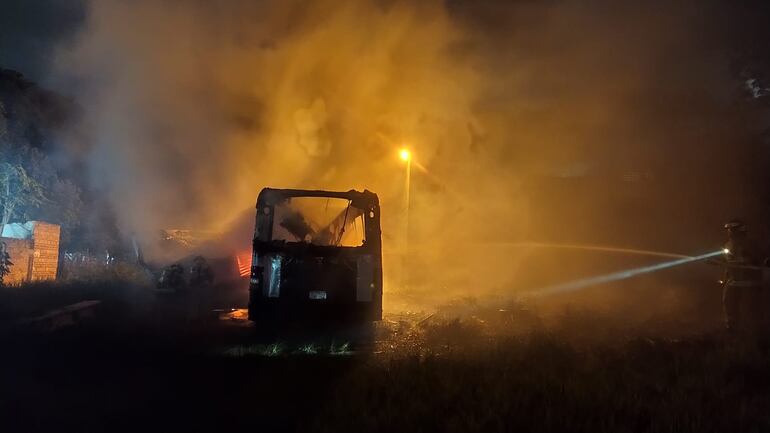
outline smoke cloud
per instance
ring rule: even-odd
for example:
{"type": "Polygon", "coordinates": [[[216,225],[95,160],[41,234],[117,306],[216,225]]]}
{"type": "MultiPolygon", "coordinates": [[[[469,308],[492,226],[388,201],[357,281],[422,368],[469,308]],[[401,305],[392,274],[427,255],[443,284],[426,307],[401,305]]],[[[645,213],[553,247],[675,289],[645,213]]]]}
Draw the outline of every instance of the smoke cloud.
{"type": "MultiPolygon", "coordinates": [[[[86,23],[73,43],[59,49],[57,76],[76,85],[95,144],[89,157],[92,182],[109,195],[125,229],[147,233],[166,227],[224,230],[252,204],[263,186],[332,189],[371,189],[381,196],[386,247],[400,240],[405,166],[397,157],[400,146],[409,146],[415,156],[410,231],[417,258],[434,283],[477,284],[468,270],[493,276],[512,265],[513,252],[480,253],[446,245],[495,240],[537,239],[554,225],[587,238],[624,243],[634,239],[649,243],[644,229],[633,230],[611,197],[615,184],[630,185],[633,205],[641,209],[668,208],[647,217],[666,233],[651,247],[701,244],[695,251],[710,250],[719,233],[707,229],[731,212],[715,205],[714,194],[743,178],[752,140],[762,125],[738,107],[746,77],[736,71],[737,47],[756,36],[748,30],[759,26],[750,13],[721,2],[422,1],[224,1],[102,0],[89,2],[86,23]],[[602,179],[583,199],[559,187],[549,197],[554,203],[572,199],[576,212],[565,214],[543,198],[542,185],[531,179],[581,179],[586,176],[602,179]],[[686,230],[691,243],[669,241],[673,233],[686,230]],[[701,225],[687,221],[696,214],[701,225]]],[[[489,278],[485,285],[510,284],[511,276],[489,278]]]]}

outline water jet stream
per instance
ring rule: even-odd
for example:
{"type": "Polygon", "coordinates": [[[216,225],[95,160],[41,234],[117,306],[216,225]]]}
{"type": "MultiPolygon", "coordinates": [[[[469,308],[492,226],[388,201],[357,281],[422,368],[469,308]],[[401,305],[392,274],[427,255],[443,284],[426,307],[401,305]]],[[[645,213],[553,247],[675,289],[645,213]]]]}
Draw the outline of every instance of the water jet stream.
{"type": "Polygon", "coordinates": [[[573,291],[587,287],[626,279],[640,275],[654,272],[698,261],[704,260],[724,254],[724,250],[721,249],[716,251],[696,256],[687,256],[679,259],[647,266],[601,275],[553,285],[542,288],[529,291],[532,295],[541,296],[573,291]]]}

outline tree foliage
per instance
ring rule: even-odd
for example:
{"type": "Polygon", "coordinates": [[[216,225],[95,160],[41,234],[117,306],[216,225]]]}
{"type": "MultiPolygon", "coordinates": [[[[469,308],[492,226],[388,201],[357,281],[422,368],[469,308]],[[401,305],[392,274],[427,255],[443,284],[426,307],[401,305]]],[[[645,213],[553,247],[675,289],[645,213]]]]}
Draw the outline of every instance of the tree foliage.
{"type": "Polygon", "coordinates": [[[72,168],[62,149],[62,132],[72,120],[73,105],[64,98],[52,92],[46,91],[25,80],[20,74],[0,69],[0,223],[0,227],[10,222],[21,222],[37,219],[60,225],[62,229],[62,241],[66,244],[82,219],[81,189],[75,176],[80,175],[79,171],[72,168]]]}
{"type": "Polygon", "coordinates": [[[2,211],[0,222],[2,228],[11,221],[14,217],[27,218],[29,212],[39,208],[47,202],[46,192],[42,184],[37,180],[28,174],[27,170],[20,164],[13,164],[4,161],[0,165],[0,207],[2,211]]]}

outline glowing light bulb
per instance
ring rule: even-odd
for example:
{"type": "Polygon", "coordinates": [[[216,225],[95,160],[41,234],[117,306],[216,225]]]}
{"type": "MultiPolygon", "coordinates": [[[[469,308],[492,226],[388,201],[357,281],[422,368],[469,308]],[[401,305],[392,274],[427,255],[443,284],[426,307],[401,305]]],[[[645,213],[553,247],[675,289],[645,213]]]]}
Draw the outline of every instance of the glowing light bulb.
{"type": "Polygon", "coordinates": [[[400,150],[399,153],[400,158],[404,161],[409,161],[411,158],[411,154],[409,150],[405,148],[404,148],[400,150]]]}

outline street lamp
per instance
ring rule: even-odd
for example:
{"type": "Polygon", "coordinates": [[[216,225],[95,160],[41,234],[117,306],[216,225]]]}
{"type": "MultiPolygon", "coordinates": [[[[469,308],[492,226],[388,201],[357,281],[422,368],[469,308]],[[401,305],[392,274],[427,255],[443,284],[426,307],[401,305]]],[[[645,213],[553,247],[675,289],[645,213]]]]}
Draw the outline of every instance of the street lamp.
{"type": "Polygon", "coordinates": [[[399,152],[399,156],[406,164],[405,189],[405,210],[407,218],[407,229],[408,227],[408,220],[410,192],[411,165],[412,157],[410,150],[406,148],[402,148],[399,152]]]}
{"type": "Polygon", "coordinates": [[[404,148],[403,148],[399,151],[399,155],[402,160],[406,162],[409,162],[411,159],[411,153],[408,149],[404,148]]]}
{"type": "Polygon", "coordinates": [[[410,150],[404,147],[405,148],[400,149],[399,154],[400,159],[406,163],[405,184],[404,188],[405,190],[404,225],[404,240],[403,244],[404,248],[403,253],[403,285],[406,286],[408,279],[408,262],[407,257],[408,249],[409,227],[410,188],[411,168],[412,156],[410,150]]]}

